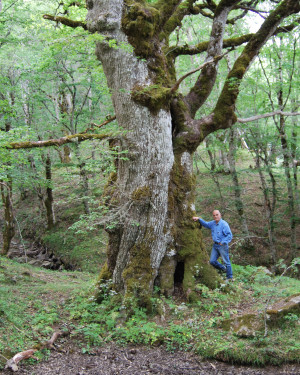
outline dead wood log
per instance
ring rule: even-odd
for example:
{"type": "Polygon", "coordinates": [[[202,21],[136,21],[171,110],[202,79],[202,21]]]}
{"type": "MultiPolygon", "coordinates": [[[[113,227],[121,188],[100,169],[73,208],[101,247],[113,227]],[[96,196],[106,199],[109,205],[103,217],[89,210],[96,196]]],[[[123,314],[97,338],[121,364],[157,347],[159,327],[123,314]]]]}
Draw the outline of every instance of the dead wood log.
{"type": "Polygon", "coordinates": [[[18,371],[18,367],[17,364],[21,361],[28,358],[32,357],[37,350],[38,349],[30,349],[25,351],[17,353],[14,357],[8,360],[6,364],[5,369],[10,369],[14,372],[18,371]]]}
{"type": "Polygon", "coordinates": [[[59,331],[55,332],[54,332],[50,339],[43,343],[37,344],[33,349],[29,349],[18,353],[16,354],[10,359],[6,362],[5,369],[10,369],[14,372],[18,371],[18,363],[23,360],[26,359],[33,357],[34,353],[45,348],[50,349],[52,349],[55,341],[61,336],[64,336],[66,333],[59,331]]]}

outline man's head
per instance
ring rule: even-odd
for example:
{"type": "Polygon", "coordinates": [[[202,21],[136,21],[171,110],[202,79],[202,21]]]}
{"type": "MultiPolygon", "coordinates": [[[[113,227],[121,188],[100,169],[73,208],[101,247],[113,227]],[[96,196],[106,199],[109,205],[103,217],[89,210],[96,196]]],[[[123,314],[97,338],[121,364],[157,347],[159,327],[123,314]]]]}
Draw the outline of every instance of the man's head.
{"type": "Polygon", "coordinates": [[[221,215],[219,210],[214,210],[213,213],[213,217],[217,224],[221,219],[221,215]]]}

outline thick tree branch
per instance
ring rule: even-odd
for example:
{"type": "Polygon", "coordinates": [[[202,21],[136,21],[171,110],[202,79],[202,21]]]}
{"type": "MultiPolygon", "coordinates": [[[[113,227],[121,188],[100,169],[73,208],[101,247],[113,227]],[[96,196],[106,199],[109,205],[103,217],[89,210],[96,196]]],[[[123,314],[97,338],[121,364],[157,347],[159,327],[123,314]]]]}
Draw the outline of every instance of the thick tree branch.
{"type": "Polygon", "coordinates": [[[257,115],[247,118],[237,118],[237,122],[242,123],[246,123],[254,121],[265,118],[272,117],[276,115],[287,116],[299,116],[300,114],[300,112],[284,112],[280,110],[272,112],[258,115],[257,115]]]}
{"type": "MultiPolygon", "coordinates": [[[[206,66],[201,72],[194,86],[187,95],[185,99],[190,109],[191,117],[194,117],[197,111],[204,103],[210,94],[214,86],[217,74],[217,63],[206,66]]],[[[212,27],[209,44],[208,43],[206,61],[208,61],[221,54],[223,45],[223,40],[227,18],[229,13],[239,0],[221,0],[215,11],[215,16],[212,27]]]]}
{"type": "MultiPolygon", "coordinates": [[[[176,133],[174,135],[174,149],[187,150],[193,152],[199,144],[208,134],[219,129],[227,128],[235,123],[237,119],[234,111],[234,107],[238,92],[239,83],[251,63],[262,47],[275,32],[283,31],[284,29],[277,28],[279,23],[285,18],[296,11],[300,5],[296,5],[290,0],[285,0],[277,8],[267,19],[257,33],[253,35],[241,55],[238,59],[231,72],[236,74],[229,75],[225,84],[225,90],[222,92],[215,110],[209,115],[197,120],[192,119],[195,110],[190,110],[191,104],[179,96],[171,101],[171,107],[176,116],[179,110],[179,115],[183,120],[184,124],[175,124],[176,133]],[[180,105],[176,103],[180,100],[180,105]]],[[[199,84],[199,93],[196,92],[196,99],[194,105],[200,102],[201,96],[201,87],[199,84]]],[[[204,68],[200,75],[204,72],[204,68]]],[[[292,28],[296,27],[293,24],[292,28]]],[[[210,75],[209,77],[205,79],[210,79],[210,75]]]]}
{"type": "Polygon", "coordinates": [[[42,16],[44,17],[42,18],[49,20],[59,22],[62,24],[66,25],[66,26],[74,28],[81,27],[86,30],[87,30],[87,27],[85,22],[68,19],[69,18],[58,16],[54,16],[46,14],[42,16]]]}
{"type": "MultiPolygon", "coordinates": [[[[159,10],[160,15],[160,21],[158,24],[159,30],[161,30],[165,24],[170,18],[174,13],[178,6],[181,2],[181,0],[161,0],[159,1],[158,1],[155,7],[159,10]]],[[[194,1],[188,0],[188,4],[189,3],[194,1]]]]}
{"type": "Polygon", "coordinates": [[[198,67],[198,68],[191,71],[182,76],[173,86],[170,90],[171,93],[173,93],[177,91],[179,87],[179,86],[182,82],[185,79],[189,76],[199,71],[207,66],[207,65],[218,62],[220,60],[227,54],[231,51],[229,51],[219,56],[214,57],[212,60],[208,61],[207,61],[198,67]]]}
{"type": "Polygon", "coordinates": [[[214,113],[214,125],[212,131],[227,128],[234,124],[237,120],[235,113],[235,105],[239,92],[240,83],[255,57],[256,57],[260,50],[274,33],[282,20],[292,14],[300,11],[300,3],[293,0],[283,0],[280,4],[267,18],[258,31],[250,40],[237,60],[228,75],[222,91],[215,108],[214,113]]]}
{"type": "MultiPolygon", "coordinates": [[[[175,150],[177,149],[188,150],[191,152],[195,151],[198,146],[205,138],[205,137],[211,133],[211,130],[214,125],[214,115],[212,114],[202,118],[198,120],[190,119],[185,121],[188,126],[183,129],[176,136],[174,140],[174,146],[175,150]]],[[[289,113],[278,110],[273,112],[255,116],[249,118],[241,119],[236,120],[241,123],[245,123],[276,115],[291,116],[295,116],[300,115],[300,112],[295,112],[289,113]]],[[[298,165],[298,161],[296,160],[294,165],[298,165]]]]}
{"type": "MultiPolygon", "coordinates": [[[[170,12],[170,9],[166,8],[163,19],[159,26],[159,30],[163,30],[163,34],[160,38],[165,38],[165,33],[168,37],[178,26],[181,26],[181,23],[184,17],[188,15],[195,15],[200,13],[203,9],[207,8],[207,5],[198,5],[194,6],[195,0],[186,0],[178,6],[173,7],[170,12]]],[[[161,2],[166,7],[168,2],[164,0],[161,0],[160,4],[161,2]]]]}
{"type": "MultiPolygon", "coordinates": [[[[202,53],[206,51],[210,42],[206,42],[202,42],[195,46],[191,47],[187,45],[181,46],[171,46],[169,50],[169,54],[175,59],[177,57],[181,55],[194,55],[202,53]]],[[[241,45],[250,41],[250,39],[256,34],[250,33],[239,37],[227,39],[224,39],[223,44],[223,48],[233,47],[237,47],[241,45]]],[[[272,35],[275,36],[281,33],[286,33],[291,31],[298,26],[299,21],[300,23],[300,17],[294,23],[289,25],[278,27],[272,35]]]]}
{"type": "Polygon", "coordinates": [[[27,141],[13,142],[1,147],[8,149],[19,149],[38,148],[54,146],[61,146],[68,143],[80,142],[93,139],[103,140],[108,138],[115,137],[115,133],[111,132],[110,133],[100,134],[87,134],[81,133],[67,136],[56,139],[52,139],[44,141],[27,141]]]}
{"type": "Polygon", "coordinates": [[[201,118],[202,119],[197,120],[190,118],[186,118],[185,124],[186,126],[182,128],[174,138],[174,151],[184,151],[189,150],[189,152],[194,152],[199,145],[210,132],[209,130],[213,124],[213,115],[209,115],[201,118]]]}
{"type": "Polygon", "coordinates": [[[231,19],[229,19],[228,18],[227,23],[230,24],[234,25],[237,20],[244,18],[249,11],[253,9],[254,11],[257,4],[258,4],[258,0],[252,0],[247,3],[248,2],[243,2],[232,9],[237,9],[242,10],[242,13],[238,15],[231,19]]]}

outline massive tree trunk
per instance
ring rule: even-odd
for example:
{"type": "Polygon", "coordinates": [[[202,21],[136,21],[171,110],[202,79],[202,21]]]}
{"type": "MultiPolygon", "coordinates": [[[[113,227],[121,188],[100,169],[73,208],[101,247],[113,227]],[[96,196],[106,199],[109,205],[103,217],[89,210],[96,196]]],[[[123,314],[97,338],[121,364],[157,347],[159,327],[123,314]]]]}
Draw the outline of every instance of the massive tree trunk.
{"type": "MultiPolygon", "coordinates": [[[[117,226],[109,230],[109,242],[107,268],[99,278],[111,277],[117,290],[124,290],[127,298],[136,295],[143,305],[148,305],[154,283],[158,283],[164,293],[172,293],[174,286],[174,278],[177,263],[183,264],[176,270],[184,268],[184,273],[181,277],[186,291],[193,288],[194,280],[198,266],[198,275],[212,287],[214,274],[208,264],[208,257],[202,244],[200,232],[196,230],[191,218],[194,214],[193,201],[194,179],[192,171],[192,157],[190,153],[180,150],[174,151],[172,128],[172,116],[170,107],[152,109],[133,100],[131,93],[137,85],[142,86],[154,85],[153,73],[147,63],[125,48],[109,48],[106,42],[97,45],[97,55],[101,61],[112,93],[112,98],[118,122],[125,131],[119,146],[123,150],[128,150],[128,160],[119,160],[117,168],[117,176],[110,204],[118,206],[115,215],[118,220],[117,226]]],[[[123,1],[104,1],[101,5],[97,1],[89,13],[90,23],[106,11],[108,15],[106,27],[119,45],[128,43],[127,36],[120,30],[123,1]],[[101,6],[101,12],[97,7],[101,6]]]]}
{"type": "Polygon", "coordinates": [[[223,40],[228,14],[238,4],[239,0],[221,0],[218,6],[212,4],[196,6],[195,1],[165,0],[151,4],[144,1],[124,0],[87,0],[87,27],[90,32],[98,32],[104,37],[97,45],[97,55],[102,64],[112,96],[117,121],[124,131],[118,145],[121,151],[128,150],[128,160],[117,160],[117,173],[111,181],[108,189],[110,196],[110,217],[114,218],[115,225],[108,225],[109,239],[107,262],[100,275],[100,281],[111,279],[116,290],[124,292],[126,302],[130,303],[135,296],[140,304],[149,307],[153,286],[157,284],[165,294],[173,293],[174,281],[181,281],[186,294],[193,298],[196,280],[215,287],[217,275],[208,262],[208,257],[201,240],[201,233],[191,219],[194,213],[194,194],[195,182],[192,170],[192,156],[197,147],[210,132],[230,127],[237,120],[234,111],[241,80],[260,49],[275,31],[278,24],[289,14],[300,9],[290,0],[286,0],[270,16],[256,35],[227,42],[227,47],[249,42],[227,77],[221,94],[212,113],[196,121],[194,116],[210,95],[216,81],[218,62],[222,56],[223,40]],[[193,50],[186,46],[180,47],[170,45],[169,36],[187,15],[198,14],[205,8],[214,13],[210,42],[200,44],[193,50]],[[175,74],[175,59],[180,54],[194,54],[206,51],[206,57],[195,85],[185,97],[178,93],[180,83],[175,74]]]}

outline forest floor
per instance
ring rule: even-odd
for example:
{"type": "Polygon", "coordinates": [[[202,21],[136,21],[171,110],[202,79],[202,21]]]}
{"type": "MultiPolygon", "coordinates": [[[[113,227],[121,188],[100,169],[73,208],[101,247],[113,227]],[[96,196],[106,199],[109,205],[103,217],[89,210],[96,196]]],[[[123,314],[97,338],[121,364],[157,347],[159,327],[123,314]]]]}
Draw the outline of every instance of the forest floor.
{"type": "MultiPolygon", "coordinates": [[[[134,375],[150,374],[165,375],[300,375],[300,365],[268,366],[263,368],[233,365],[213,360],[209,361],[202,361],[201,357],[187,352],[177,351],[172,353],[167,351],[162,347],[149,348],[141,346],[131,346],[121,347],[111,343],[104,347],[94,348],[93,352],[88,354],[83,354],[71,341],[67,341],[57,349],[51,352],[50,356],[40,362],[33,364],[22,364],[17,373],[20,375],[115,375],[119,374],[134,375]]],[[[2,372],[3,375],[10,375],[11,371],[7,369],[2,372]]]]}
{"type": "MultiPolygon", "coordinates": [[[[12,370],[4,369],[3,357],[11,358],[20,351],[28,350],[38,343],[49,339],[54,331],[70,328],[70,335],[58,338],[51,350],[47,349],[37,355],[37,359],[32,359],[20,361],[18,375],[115,375],[119,374],[202,375],[225,375],[229,374],[254,375],[300,375],[300,365],[297,360],[288,364],[283,360],[279,366],[267,365],[263,367],[243,366],[235,364],[205,358],[189,348],[189,343],[193,340],[193,347],[212,347],[217,343],[224,346],[224,339],[232,347],[240,351],[239,358],[244,361],[248,352],[254,351],[253,345],[266,345],[265,349],[274,356],[278,348],[282,352],[295,344],[292,337],[296,335],[297,327],[292,325],[285,335],[283,331],[278,336],[271,334],[269,343],[262,339],[255,342],[234,338],[230,336],[219,336],[220,332],[213,322],[206,326],[208,320],[216,319],[222,309],[228,309],[225,299],[231,304],[234,314],[246,312],[254,304],[253,293],[259,294],[258,286],[254,288],[254,278],[255,268],[250,270],[242,267],[236,269],[237,279],[251,274],[254,289],[251,293],[238,281],[233,294],[225,294],[203,290],[201,309],[193,311],[192,306],[187,306],[183,313],[178,308],[183,305],[180,301],[173,300],[175,315],[169,310],[165,323],[165,331],[159,331],[163,327],[153,321],[144,320],[143,316],[135,317],[132,324],[120,321],[121,330],[114,324],[109,328],[109,321],[118,312],[103,310],[101,317],[101,306],[89,305],[88,296],[84,297],[90,289],[92,279],[90,274],[79,272],[52,271],[19,263],[0,257],[0,351],[2,358],[2,375],[10,375],[12,370]],[[154,332],[162,332],[166,337],[162,338],[163,344],[144,345],[139,339],[144,337],[146,341],[154,332]],[[170,350],[166,346],[173,334],[174,343],[170,350]],[[183,337],[193,330],[193,335],[185,342],[183,337]],[[219,305],[213,301],[216,297],[224,299],[219,305]],[[176,345],[187,345],[184,351],[176,345]],[[234,298],[237,293],[239,298],[234,306],[234,298]],[[188,325],[190,321],[198,326],[194,327],[188,325]],[[104,328],[99,335],[102,323],[104,328]],[[136,340],[134,344],[129,340],[136,340]]],[[[288,288],[290,293],[294,293],[298,285],[297,281],[287,278],[282,286],[284,290],[288,288]]]]}

